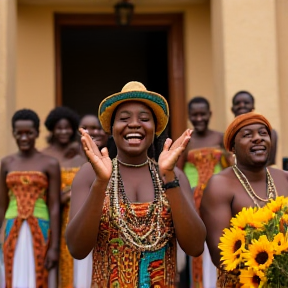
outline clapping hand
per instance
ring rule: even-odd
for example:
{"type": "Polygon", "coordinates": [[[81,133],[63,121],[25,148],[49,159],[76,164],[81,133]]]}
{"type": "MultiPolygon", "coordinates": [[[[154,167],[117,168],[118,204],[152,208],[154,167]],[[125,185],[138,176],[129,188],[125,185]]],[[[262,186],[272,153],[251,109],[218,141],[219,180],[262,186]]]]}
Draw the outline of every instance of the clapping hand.
{"type": "Polygon", "coordinates": [[[88,133],[82,128],[79,128],[79,130],[82,136],[81,135],[81,140],[85,154],[92,166],[97,176],[97,180],[100,181],[106,181],[108,182],[111,176],[112,172],[112,162],[110,158],[109,159],[108,149],[105,147],[100,150],[102,151],[99,151],[99,149],[88,133]]]}
{"type": "Polygon", "coordinates": [[[159,171],[161,176],[162,177],[168,173],[173,171],[177,161],[180,155],[182,154],[186,147],[190,139],[192,134],[192,130],[191,129],[187,129],[172,145],[172,139],[168,138],[166,140],[164,144],[163,149],[159,157],[158,163],[159,167],[159,171]]]}

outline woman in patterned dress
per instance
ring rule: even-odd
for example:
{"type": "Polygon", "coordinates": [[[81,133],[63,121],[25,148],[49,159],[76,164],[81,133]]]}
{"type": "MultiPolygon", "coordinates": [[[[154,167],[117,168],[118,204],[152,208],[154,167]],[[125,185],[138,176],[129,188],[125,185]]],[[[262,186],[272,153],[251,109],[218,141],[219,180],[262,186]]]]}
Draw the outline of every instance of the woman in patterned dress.
{"type": "Polygon", "coordinates": [[[123,287],[130,288],[140,287],[169,288],[176,287],[176,238],[184,251],[196,257],[202,253],[206,234],[206,230],[191,201],[191,190],[187,178],[175,168],[176,161],[185,148],[191,136],[191,130],[187,130],[172,144],[172,139],[166,139],[163,150],[157,163],[148,157],[148,150],[154,140],[154,136],[158,137],[166,127],[169,117],[169,111],[168,104],[164,97],[157,93],[148,91],[142,83],[136,82],[129,82],[123,87],[122,91],[104,99],[99,108],[99,119],[105,132],[112,133],[117,149],[117,157],[111,160],[105,147],[100,151],[87,133],[81,128],[83,146],[90,163],[86,163],[80,170],[73,181],[71,202],[70,217],[66,232],[67,244],[72,255],[76,258],[82,259],[93,249],[93,270],[92,287],[102,288],[123,287]]]}
{"type": "Polygon", "coordinates": [[[0,223],[4,233],[4,241],[3,248],[5,268],[5,280],[7,288],[43,288],[48,287],[48,273],[53,271],[57,265],[59,249],[59,220],[60,201],[59,197],[60,193],[60,172],[59,165],[57,160],[38,151],[35,147],[35,142],[39,134],[39,119],[37,115],[34,111],[27,109],[22,109],[15,113],[12,120],[13,135],[16,141],[18,148],[18,152],[2,159],[1,164],[0,189],[0,223]]]}
{"type": "MultiPolygon", "coordinates": [[[[55,107],[48,115],[45,121],[46,128],[51,132],[49,139],[49,145],[43,152],[54,157],[59,161],[61,168],[61,231],[60,246],[59,269],[59,288],[87,288],[91,283],[92,260],[92,256],[89,254],[85,260],[78,261],[71,256],[68,250],[64,234],[66,229],[70,207],[71,185],[76,174],[82,165],[87,161],[85,157],[81,155],[79,143],[76,141],[76,137],[79,123],[79,115],[68,107],[55,107]]],[[[92,131],[88,131],[94,135],[92,131]]]]}

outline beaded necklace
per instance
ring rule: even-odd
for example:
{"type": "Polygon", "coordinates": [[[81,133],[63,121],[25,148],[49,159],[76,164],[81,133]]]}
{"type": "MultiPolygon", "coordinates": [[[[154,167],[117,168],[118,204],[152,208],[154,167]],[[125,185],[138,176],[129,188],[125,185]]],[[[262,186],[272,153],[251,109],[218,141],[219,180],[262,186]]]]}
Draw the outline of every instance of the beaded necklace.
{"type": "Polygon", "coordinates": [[[124,187],[119,170],[119,163],[115,157],[112,162],[113,164],[113,169],[111,178],[108,189],[109,190],[112,222],[119,231],[125,242],[136,247],[141,251],[155,251],[165,246],[172,236],[174,231],[173,227],[170,228],[166,226],[162,218],[162,212],[164,208],[164,191],[162,187],[162,182],[159,177],[156,164],[150,158],[148,161],[149,170],[151,174],[153,184],[155,193],[154,200],[149,205],[146,215],[141,217],[137,217],[125,193],[124,187]]]}
{"type": "Polygon", "coordinates": [[[233,165],[232,168],[236,176],[254,203],[257,207],[261,207],[257,200],[257,199],[263,202],[267,202],[271,199],[275,199],[278,195],[273,179],[268,169],[266,167],[267,194],[267,198],[263,198],[257,195],[250,184],[247,178],[237,165],[233,165]]]}
{"type": "Polygon", "coordinates": [[[140,164],[133,164],[122,162],[118,157],[118,156],[116,157],[118,162],[124,166],[131,167],[139,168],[144,166],[149,163],[148,162],[148,160],[149,162],[148,157],[146,161],[140,164]]]}

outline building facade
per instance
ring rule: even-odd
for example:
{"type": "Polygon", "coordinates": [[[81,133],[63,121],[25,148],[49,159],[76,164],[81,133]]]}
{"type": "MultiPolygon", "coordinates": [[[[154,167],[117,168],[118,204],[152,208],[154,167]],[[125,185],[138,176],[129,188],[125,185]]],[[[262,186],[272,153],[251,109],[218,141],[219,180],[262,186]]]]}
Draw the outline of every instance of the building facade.
{"type": "MultiPolygon", "coordinates": [[[[138,14],[149,24],[147,18],[154,19],[150,24],[157,26],[155,15],[162,19],[168,15],[181,16],[176,28],[168,21],[169,34],[176,42],[168,42],[169,91],[170,95],[172,136],[176,137],[188,125],[186,103],[194,96],[201,95],[210,99],[213,115],[211,121],[211,128],[223,131],[232,119],[231,99],[238,90],[247,90],[254,95],[256,110],[266,116],[278,133],[279,139],[277,157],[277,166],[282,167],[282,157],[288,156],[288,115],[286,111],[288,104],[288,0],[138,0],[134,0],[134,14],[132,22],[137,23],[138,14]]],[[[40,137],[37,144],[40,149],[45,146],[46,130],[43,125],[44,119],[51,109],[61,102],[59,94],[59,77],[55,31],[55,15],[84,15],[113,15],[115,0],[0,0],[0,116],[1,122],[0,129],[2,137],[0,144],[0,157],[12,152],[16,149],[11,132],[11,117],[17,109],[26,108],[34,109],[39,115],[42,123],[40,137]]]]}

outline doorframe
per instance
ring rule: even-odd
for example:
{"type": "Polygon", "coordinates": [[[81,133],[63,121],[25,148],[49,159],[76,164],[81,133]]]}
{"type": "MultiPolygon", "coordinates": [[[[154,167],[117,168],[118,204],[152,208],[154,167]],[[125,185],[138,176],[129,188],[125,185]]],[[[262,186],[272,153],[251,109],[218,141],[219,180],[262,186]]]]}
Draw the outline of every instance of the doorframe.
{"type": "MultiPolygon", "coordinates": [[[[167,29],[168,39],[168,80],[169,98],[171,135],[173,140],[180,136],[187,127],[185,87],[184,70],[184,58],[183,35],[183,13],[166,13],[164,14],[136,14],[132,20],[131,26],[140,27],[151,27],[167,29]]],[[[116,27],[115,20],[115,16],[112,14],[77,14],[55,13],[54,17],[55,29],[55,65],[56,85],[55,89],[56,93],[56,97],[55,101],[57,106],[62,105],[62,80],[61,73],[62,69],[61,64],[61,28],[64,26],[97,26],[116,27]]]]}

